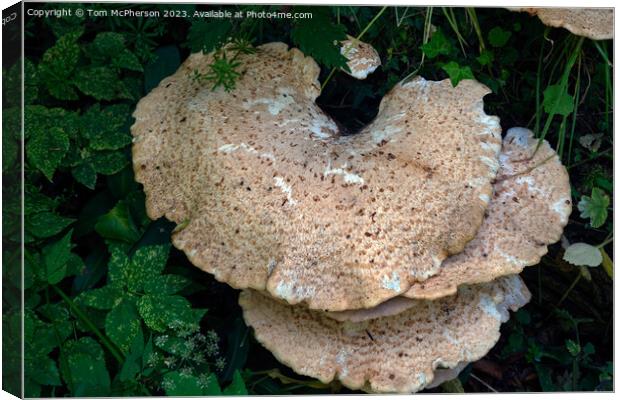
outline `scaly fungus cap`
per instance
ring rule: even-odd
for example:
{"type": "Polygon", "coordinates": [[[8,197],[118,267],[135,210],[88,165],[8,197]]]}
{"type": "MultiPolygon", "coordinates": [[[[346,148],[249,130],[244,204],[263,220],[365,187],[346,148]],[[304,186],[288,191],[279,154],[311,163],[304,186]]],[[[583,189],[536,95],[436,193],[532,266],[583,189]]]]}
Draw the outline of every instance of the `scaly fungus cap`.
{"type": "Polygon", "coordinates": [[[283,304],[259,292],[246,290],[241,293],[239,300],[246,323],[253,328],[256,338],[280,361],[299,373],[327,382],[337,379],[346,387],[371,392],[395,392],[406,393],[419,391],[433,382],[436,368],[456,368],[481,358],[490,350],[499,338],[499,326],[508,319],[508,309],[515,310],[529,301],[529,292],[519,277],[512,275],[487,284],[460,288],[457,295],[433,301],[417,300],[416,306],[396,315],[357,323],[336,321],[317,311],[312,311],[302,307],[283,304]]]}
{"type": "Polygon", "coordinates": [[[558,241],[572,211],[568,173],[554,151],[545,140],[535,153],[538,140],[534,138],[532,132],[524,128],[513,128],[508,130],[500,156],[500,168],[494,188],[494,194],[483,223],[475,239],[468,243],[463,252],[446,259],[440,268],[440,272],[422,283],[416,283],[401,297],[392,299],[373,308],[329,313],[330,317],[340,320],[361,321],[399,313],[418,303],[405,297],[430,300],[454,294],[460,285],[488,282],[505,275],[518,274],[526,266],[537,264],[547,251],[547,246],[558,241]]]}
{"type": "Polygon", "coordinates": [[[341,42],[341,46],[340,53],[348,60],[347,65],[351,71],[342,70],[346,73],[358,79],[364,79],[370,74],[374,72],[381,64],[381,60],[377,51],[369,44],[361,41],[351,36],[347,35],[347,40],[341,42]]]}
{"type": "Polygon", "coordinates": [[[555,8],[551,7],[547,8],[510,7],[509,10],[514,11],[528,12],[531,15],[537,15],[542,22],[548,26],[565,28],[575,35],[587,37],[594,40],[604,40],[613,38],[614,28],[614,9],[610,8],[555,8]]]}
{"type": "Polygon", "coordinates": [[[478,82],[465,79],[454,89],[448,80],[433,82],[419,78],[396,86],[383,98],[377,118],[357,135],[339,136],[337,126],[314,102],[319,93],[318,65],[310,58],[280,42],[259,46],[257,53],[239,57],[244,72],[233,91],[213,90],[211,83],[195,77],[205,73],[213,55],[192,54],[174,74],[139,102],[135,113],[133,159],[136,180],[145,186],[147,214],[154,219],[164,216],[180,225],[171,240],[195,265],[236,288],[267,290],[274,296],[292,303],[304,302],[311,308],[333,311],[370,307],[407,291],[414,282],[423,281],[437,273],[444,258],[460,251],[476,235],[492,192],[491,181],[496,177],[501,140],[498,118],[484,114],[482,97],[490,91],[478,82]]]}

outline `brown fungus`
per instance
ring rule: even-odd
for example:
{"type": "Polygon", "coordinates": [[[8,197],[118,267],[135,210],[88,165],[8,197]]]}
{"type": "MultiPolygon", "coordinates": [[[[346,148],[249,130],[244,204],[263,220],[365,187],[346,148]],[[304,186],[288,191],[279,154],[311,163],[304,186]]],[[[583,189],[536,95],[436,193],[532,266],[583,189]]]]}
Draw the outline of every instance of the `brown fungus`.
{"type": "Polygon", "coordinates": [[[341,42],[341,47],[340,52],[347,60],[347,66],[349,67],[349,71],[343,68],[343,71],[357,79],[364,79],[370,74],[374,72],[381,64],[381,60],[376,50],[369,44],[361,41],[353,37],[348,36],[347,40],[341,42]]]}
{"type": "Polygon", "coordinates": [[[147,214],[154,219],[164,216],[180,225],[171,240],[195,265],[236,288],[267,290],[271,295],[292,303],[305,303],[309,308],[333,311],[371,307],[407,291],[411,285],[437,274],[445,257],[460,252],[477,233],[488,203],[499,164],[500,130],[498,118],[484,114],[482,97],[490,91],[478,82],[466,79],[453,88],[448,80],[433,82],[419,78],[395,86],[383,99],[377,118],[357,135],[340,136],[336,125],[314,102],[319,93],[318,65],[310,58],[280,42],[259,46],[257,53],[239,56],[243,71],[234,91],[212,90],[212,84],[198,78],[213,59],[211,54],[192,54],[175,73],[140,101],[135,112],[133,159],[136,180],[145,186],[147,214]]]}
{"type": "Polygon", "coordinates": [[[568,174],[555,152],[545,140],[536,152],[538,141],[529,130],[522,128],[513,128],[507,131],[500,157],[500,168],[494,188],[494,194],[487,211],[487,215],[475,239],[468,243],[464,251],[445,260],[441,267],[440,272],[422,283],[415,283],[403,296],[392,299],[373,308],[329,313],[330,317],[340,320],[361,321],[399,313],[417,304],[414,299],[435,299],[455,294],[459,285],[489,282],[499,277],[520,273],[525,266],[537,264],[547,251],[547,246],[559,240],[572,209],[568,174]]]}
{"type": "Polygon", "coordinates": [[[527,7],[512,7],[508,10],[515,11],[527,12],[531,15],[536,15],[545,25],[553,27],[561,27],[566,29],[575,35],[582,36],[595,40],[604,40],[613,38],[614,28],[614,9],[610,8],[557,8],[551,7],[547,8],[527,7]]]}
{"type": "MultiPolygon", "coordinates": [[[[464,364],[482,358],[500,338],[500,324],[508,319],[508,310],[516,310],[530,300],[530,293],[516,274],[486,284],[460,287],[457,295],[433,301],[416,300],[416,305],[396,315],[356,323],[336,321],[317,311],[313,311],[297,306],[286,305],[256,291],[243,291],[239,299],[246,323],[253,328],[257,340],[273,353],[277,359],[299,373],[327,382],[337,379],[346,387],[371,392],[393,392],[408,393],[418,391],[433,383],[437,368],[461,368],[464,364]]],[[[450,378],[442,369],[438,379],[450,378]]]]}

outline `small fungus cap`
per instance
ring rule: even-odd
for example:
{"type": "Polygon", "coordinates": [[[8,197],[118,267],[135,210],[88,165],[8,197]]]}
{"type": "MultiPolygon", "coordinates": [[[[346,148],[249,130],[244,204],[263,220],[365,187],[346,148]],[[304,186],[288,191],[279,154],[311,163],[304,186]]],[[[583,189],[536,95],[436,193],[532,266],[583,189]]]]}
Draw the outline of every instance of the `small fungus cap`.
{"type": "Polygon", "coordinates": [[[255,54],[242,55],[239,59],[244,70],[233,91],[212,90],[212,84],[195,77],[206,72],[213,55],[194,54],[170,77],[139,102],[135,113],[133,159],[136,180],[144,185],[147,214],[154,219],[164,216],[180,225],[171,240],[195,265],[236,288],[264,290],[290,303],[305,303],[309,308],[333,311],[371,307],[407,291],[414,282],[423,281],[437,273],[444,258],[460,251],[477,234],[492,191],[491,181],[496,177],[501,140],[499,118],[484,114],[482,97],[490,91],[477,81],[463,80],[454,88],[448,80],[433,82],[419,78],[395,86],[383,99],[376,119],[358,134],[340,137],[336,124],[314,103],[320,89],[317,63],[281,42],[259,46],[255,54]]]}
{"type": "Polygon", "coordinates": [[[523,11],[527,12],[531,15],[537,15],[542,22],[548,26],[565,28],[575,35],[587,37],[594,40],[604,40],[613,38],[614,28],[614,9],[610,8],[539,8],[516,7],[508,9],[514,11],[523,11]]]}
{"type": "Polygon", "coordinates": [[[283,304],[259,292],[246,290],[242,292],[239,300],[246,323],[253,328],[257,340],[273,353],[277,359],[300,374],[310,376],[326,383],[336,379],[350,389],[384,393],[392,392],[407,393],[419,391],[434,381],[437,368],[458,368],[465,364],[482,358],[498,340],[500,324],[508,319],[508,309],[515,310],[529,302],[530,293],[518,276],[514,275],[486,284],[460,288],[457,295],[434,301],[417,300],[416,306],[396,315],[357,323],[335,321],[320,312],[283,304]]]}
{"type": "Polygon", "coordinates": [[[330,317],[343,321],[361,321],[399,313],[417,304],[414,299],[435,299],[455,294],[460,285],[488,282],[502,276],[520,273],[525,266],[537,264],[547,251],[547,246],[559,240],[572,210],[569,177],[555,152],[545,140],[536,152],[537,141],[532,132],[524,128],[512,128],[507,131],[500,157],[500,168],[494,187],[494,192],[483,223],[475,239],[468,243],[464,251],[445,260],[438,273],[422,283],[415,283],[404,295],[371,308],[330,313],[330,317]]]}
{"type": "Polygon", "coordinates": [[[357,79],[364,79],[370,74],[374,72],[381,64],[381,60],[377,51],[369,44],[361,41],[351,36],[347,35],[348,39],[341,42],[341,46],[340,53],[348,60],[347,65],[350,71],[342,70],[357,79]]]}

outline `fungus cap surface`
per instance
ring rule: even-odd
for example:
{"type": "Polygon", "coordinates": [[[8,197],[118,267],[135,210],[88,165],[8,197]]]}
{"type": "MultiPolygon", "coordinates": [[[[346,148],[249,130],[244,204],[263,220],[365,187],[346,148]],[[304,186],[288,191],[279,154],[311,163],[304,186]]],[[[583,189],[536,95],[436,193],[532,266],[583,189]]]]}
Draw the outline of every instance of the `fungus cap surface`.
{"type": "Polygon", "coordinates": [[[246,290],[241,293],[240,302],[246,323],[253,328],[256,338],[280,361],[299,373],[327,382],[337,379],[346,387],[371,392],[416,392],[433,383],[436,368],[454,368],[481,358],[489,351],[499,338],[499,326],[508,319],[508,309],[515,310],[529,301],[530,293],[517,275],[500,278],[492,283],[460,288],[457,295],[433,301],[417,300],[416,306],[396,315],[357,323],[337,321],[320,312],[283,304],[259,292],[246,290]]]}
{"type": "Polygon", "coordinates": [[[342,70],[357,79],[364,79],[370,74],[374,72],[381,64],[381,60],[377,51],[369,44],[361,41],[349,35],[347,40],[341,42],[341,46],[340,53],[348,60],[347,65],[351,71],[342,70]]]}
{"type": "Polygon", "coordinates": [[[488,282],[505,275],[518,274],[526,266],[537,264],[547,251],[547,246],[559,240],[572,210],[569,177],[554,150],[544,141],[533,157],[538,141],[529,130],[522,128],[512,128],[507,131],[500,157],[500,168],[487,214],[475,239],[468,243],[463,252],[450,257],[444,261],[438,274],[421,283],[416,283],[404,294],[372,308],[329,313],[330,317],[340,320],[361,321],[399,313],[417,304],[413,299],[434,299],[455,294],[460,285],[488,282]]]}
{"type": "Polygon", "coordinates": [[[319,93],[318,65],[310,58],[280,42],[259,46],[256,54],[239,56],[244,72],[231,93],[195,78],[195,74],[204,73],[213,56],[193,53],[176,72],[140,101],[135,112],[133,159],[136,180],[145,186],[147,214],[154,219],[164,216],[180,225],[171,238],[174,245],[184,251],[193,264],[236,288],[267,290],[274,296],[292,303],[304,302],[311,308],[333,311],[374,306],[409,289],[410,285],[434,275],[447,255],[460,252],[478,231],[492,189],[490,183],[496,176],[501,139],[498,118],[484,114],[482,97],[490,91],[480,83],[465,79],[454,89],[448,80],[433,82],[418,78],[406,84],[399,84],[384,97],[377,118],[357,135],[339,136],[337,126],[314,102],[319,93]]]}
{"type": "Polygon", "coordinates": [[[575,35],[587,37],[594,40],[604,40],[613,38],[614,28],[614,9],[610,8],[557,8],[551,7],[545,8],[525,7],[508,8],[513,11],[522,11],[527,12],[532,15],[537,15],[542,22],[548,26],[565,28],[575,35]]]}

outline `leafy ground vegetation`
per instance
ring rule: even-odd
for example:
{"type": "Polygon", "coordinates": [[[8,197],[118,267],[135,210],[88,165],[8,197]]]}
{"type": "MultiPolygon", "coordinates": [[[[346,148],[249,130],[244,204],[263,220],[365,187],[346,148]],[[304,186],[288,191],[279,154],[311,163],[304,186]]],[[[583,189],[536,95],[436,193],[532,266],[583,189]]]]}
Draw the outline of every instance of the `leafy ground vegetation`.
{"type": "MultiPolygon", "coordinates": [[[[236,300],[237,292],[192,266],[183,254],[170,246],[171,222],[146,218],[142,188],[133,181],[129,131],[136,102],[179,66],[191,51],[217,51],[217,56],[207,75],[197,77],[220,89],[233,90],[240,71],[237,55],[265,42],[284,41],[301,49],[319,62],[324,90],[317,103],[351,135],[374,118],[382,96],[398,81],[418,74],[432,80],[477,78],[494,92],[485,98],[487,113],[500,116],[503,129],[525,125],[555,146],[570,174],[575,207],[562,243],[552,246],[542,262],[522,274],[533,294],[532,301],[503,326],[501,340],[484,359],[472,364],[452,384],[433,391],[563,391],[612,389],[612,190],[612,43],[579,38],[562,29],[547,28],[536,18],[502,9],[475,8],[231,6],[230,11],[310,11],[313,19],[241,19],[78,17],[25,19],[25,255],[25,396],[86,396],[349,393],[336,383],[328,385],[293,373],[256,342],[242,320],[236,300]],[[347,33],[372,44],[382,57],[383,66],[363,82],[336,70],[345,64],[334,43],[347,33]]],[[[3,171],[5,182],[14,182],[3,189],[3,254],[5,262],[5,281],[3,318],[5,337],[18,337],[19,326],[19,268],[19,252],[13,250],[20,237],[19,170],[19,66],[4,68],[3,171]]],[[[182,13],[211,10],[212,6],[89,4],[89,9],[177,10],[182,13]]],[[[18,357],[5,367],[5,383],[18,385],[18,357]]],[[[19,345],[5,339],[6,361],[19,345]]],[[[40,5],[48,10],[62,5],[40,5]]]]}

